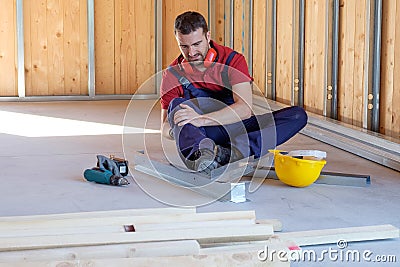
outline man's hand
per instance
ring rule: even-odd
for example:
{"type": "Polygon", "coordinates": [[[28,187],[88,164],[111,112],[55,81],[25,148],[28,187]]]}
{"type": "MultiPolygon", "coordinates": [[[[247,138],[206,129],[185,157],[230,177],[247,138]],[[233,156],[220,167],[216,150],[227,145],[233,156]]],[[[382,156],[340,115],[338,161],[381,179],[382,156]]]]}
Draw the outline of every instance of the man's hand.
{"type": "Polygon", "coordinates": [[[181,109],[177,111],[174,115],[174,123],[178,125],[179,126],[183,126],[186,124],[190,123],[195,126],[198,127],[202,126],[204,119],[202,116],[197,113],[194,109],[189,106],[184,104],[180,104],[181,109]]]}

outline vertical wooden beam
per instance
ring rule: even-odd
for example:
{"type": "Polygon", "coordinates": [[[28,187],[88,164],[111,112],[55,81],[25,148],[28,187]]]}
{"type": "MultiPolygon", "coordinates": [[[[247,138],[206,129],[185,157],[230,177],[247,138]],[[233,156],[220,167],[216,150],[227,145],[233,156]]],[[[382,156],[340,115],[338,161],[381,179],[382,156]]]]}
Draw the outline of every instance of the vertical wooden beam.
{"type": "MultiPolygon", "coordinates": [[[[136,21],[135,39],[136,37],[136,49],[138,52],[136,55],[136,74],[135,81],[130,86],[128,93],[133,95],[139,87],[154,73],[155,63],[155,52],[154,48],[155,38],[155,27],[153,13],[154,15],[154,0],[147,0],[145,1],[134,1],[135,5],[135,14],[134,18],[136,21]]],[[[154,93],[153,88],[149,88],[146,86],[140,89],[142,90],[138,93],[144,94],[145,93],[154,93]]]]}
{"type": "Polygon", "coordinates": [[[254,10],[253,19],[255,23],[253,25],[253,72],[254,84],[257,88],[254,89],[260,90],[263,94],[266,94],[266,79],[267,75],[266,64],[266,47],[267,43],[266,36],[266,28],[268,24],[266,22],[266,6],[267,4],[265,0],[254,0],[254,10]]]}
{"type": "MultiPolygon", "coordinates": [[[[64,48],[64,38],[66,35],[64,24],[64,6],[61,0],[47,0],[46,4],[47,28],[47,42],[48,71],[47,75],[49,95],[64,95],[64,88],[65,86],[64,81],[65,74],[64,63],[68,64],[72,64],[73,58],[69,57],[68,58],[63,56],[64,48]]],[[[69,0],[68,5],[73,4],[69,0]]],[[[71,31],[67,33],[71,36],[71,31]]]]}
{"type": "Polygon", "coordinates": [[[179,49],[177,45],[173,31],[174,31],[174,23],[176,16],[186,11],[196,11],[200,13],[205,17],[206,21],[208,20],[208,1],[200,0],[191,1],[181,0],[164,0],[163,3],[163,64],[163,68],[165,68],[180,54],[179,49]]]}
{"type": "Polygon", "coordinates": [[[394,64],[394,70],[393,72],[394,78],[393,96],[391,104],[393,108],[392,117],[392,123],[391,130],[389,135],[397,139],[400,139],[400,104],[399,106],[400,100],[400,75],[398,75],[400,72],[400,7],[396,1],[396,18],[395,22],[396,28],[394,39],[395,37],[395,48],[394,55],[395,53],[394,64]]]}
{"type": "Polygon", "coordinates": [[[73,0],[66,2],[64,1],[64,51],[65,86],[64,90],[66,95],[76,95],[80,94],[81,65],[81,61],[82,59],[80,51],[80,46],[81,44],[80,39],[81,35],[80,20],[77,18],[80,18],[80,0],[73,0]]]}
{"type": "Polygon", "coordinates": [[[17,96],[17,84],[16,61],[16,38],[15,40],[16,32],[16,4],[15,0],[13,1],[2,1],[2,6],[0,10],[0,71],[1,75],[0,82],[0,96],[17,96]]]}
{"type": "Polygon", "coordinates": [[[327,50],[326,31],[327,31],[326,24],[326,18],[327,2],[323,1],[307,0],[305,4],[305,57],[304,92],[304,106],[309,111],[322,115],[324,111],[326,86],[326,54],[327,50]]]}
{"type": "Polygon", "coordinates": [[[364,66],[365,58],[364,60],[365,52],[365,42],[366,6],[366,0],[357,0],[356,3],[355,20],[355,28],[354,61],[354,74],[353,78],[354,90],[352,102],[353,103],[352,114],[352,124],[358,127],[362,127],[363,115],[363,111],[366,104],[364,101],[364,73],[365,64],[364,66]]]}
{"type": "Polygon", "coordinates": [[[95,66],[95,75],[96,79],[95,82],[96,94],[114,94],[115,83],[114,64],[114,48],[115,50],[114,41],[114,0],[101,0],[99,1],[94,1],[95,21],[95,37],[94,39],[96,55],[95,66]]]}
{"type": "Polygon", "coordinates": [[[285,104],[291,104],[292,100],[293,76],[293,25],[293,10],[294,8],[292,0],[281,0],[277,2],[277,37],[276,66],[276,100],[285,104]],[[288,14],[292,14],[289,17],[288,14]]]}
{"type": "Polygon", "coordinates": [[[214,33],[212,33],[214,40],[218,42],[219,44],[223,45],[227,44],[225,42],[225,21],[226,17],[225,10],[225,0],[214,0],[215,4],[214,5],[215,9],[214,11],[216,22],[215,20],[214,29],[214,33]]]}
{"type": "Polygon", "coordinates": [[[241,0],[234,0],[234,7],[233,22],[234,26],[233,33],[233,49],[239,52],[240,53],[244,54],[245,50],[244,43],[244,36],[242,35],[243,31],[243,8],[244,10],[243,1],[241,0]]]}
{"type": "Polygon", "coordinates": [[[120,17],[116,17],[116,20],[121,20],[121,29],[115,29],[115,31],[121,31],[121,41],[115,40],[117,41],[116,45],[120,44],[119,55],[120,73],[116,75],[115,80],[121,79],[120,94],[129,94],[131,87],[135,83],[137,71],[137,57],[138,51],[136,48],[139,44],[137,43],[138,39],[136,39],[136,32],[137,28],[135,16],[137,11],[135,7],[135,1],[121,1],[121,10],[119,11],[120,17]]]}
{"type": "Polygon", "coordinates": [[[26,0],[24,1],[23,2],[23,6],[24,28],[24,58],[25,86],[25,96],[29,93],[26,91],[33,87],[32,86],[32,70],[33,72],[32,63],[31,41],[31,12],[32,12],[30,7],[31,5],[31,0],[26,0]]]}
{"type": "Polygon", "coordinates": [[[88,29],[89,25],[88,20],[88,9],[87,0],[80,0],[79,3],[79,47],[80,63],[79,67],[80,71],[80,77],[79,81],[80,83],[78,95],[88,95],[88,86],[89,88],[88,79],[89,56],[88,45],[88,29]]]}
{"type": "Polygon", "coordinates": [[[30,96],[49,95],[48,67],[48,52],[47,29],[47,14],[46,10],[47,6],[46,0],[38,0],[30,3],[31,19],[31,39],[28,41],[31,42],[31,61],[32,65],[31,74],[31,88],[27,88],[26,94],[30,96]]]}
{"type": "Polygon", "coordinates": [[[396,43],[398,46],[398,36],[395,32],[399,33],[399,25],[396,25],[397,16],[399,15],[397,1],[390,0],[384,2],[382,11],[383,15],[382,28],[382,57],[381,72],[382,78],[381,85],[380,116],[381,117],[380,124],[380,132],[387,135],[391,136],[395,135],[393,125],[398,114],[393,113],[396,105],[395,98],[396,85],[395,80],[398,73],[395,72],[396,64],[400,62],[396,62],[396,54],[399,50],[396,51],[396,43]]]}

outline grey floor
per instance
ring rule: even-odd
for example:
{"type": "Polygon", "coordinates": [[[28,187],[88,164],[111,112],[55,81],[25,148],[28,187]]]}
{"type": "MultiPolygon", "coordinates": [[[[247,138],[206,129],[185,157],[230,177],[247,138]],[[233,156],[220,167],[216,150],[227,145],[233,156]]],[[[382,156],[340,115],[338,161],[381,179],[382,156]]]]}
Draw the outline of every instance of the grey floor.
{"type": "MultiPolygon", "coordinates": [[[[91,183],[84,180],[83,171],[96,165],[96,155],[114,155],[128,158],[132,167],[134,163],[132,157],[136,150],[147,150],[150,154],[161,150],[160,136],[157,132],[159,123],[159,111],[153,100],[138,100],[131,102],[124,100],[95,101],[0,103],[0,177],[2,182],[0,186],[0,216],[28,215],[139,208],[166,207],[172,205],[186,205],[201,204],[197,212],[248,210],[255,210],[258,218],[263,219],[275,218],[282,221],[285,232],[295,231],[388,224],[400,227],[400,176],[399,172],[381,166],[300,134],[279,148],[287,150],[300,149],[318,149],[328,152],[327,164],[323,170],[329,171],[370,175],[372,183],[370,187],[357,187],[314,184],[305,188],[293,188],[285,185],[278,181],[268,180],[256,191],[248,195],[249,201],[242,203],[216,202],[192,192],[177,188],[137,172],[133,173],[134,178],[130,177],[131,183],[128,187],[115,187],[91,183]],[[129,134],[122,134],[124,122],[131,130],[129,134]],[[142,128],[147,128],[144,135],[142,128]]],[[[400,258],[400,239],[350,243],[347,250],[372,251],[372,258],[377,255],[395,255],[398,263],[347,262],[343,260],[331,260],[326,256],[324,262],[294,262],[292,266],[339,266],[343,265],[374,266],[399,266],[400,258]]],[[[324,249],[337,249],[336,244],[323,246],[305,247],[319,253],[324,249]]]]}

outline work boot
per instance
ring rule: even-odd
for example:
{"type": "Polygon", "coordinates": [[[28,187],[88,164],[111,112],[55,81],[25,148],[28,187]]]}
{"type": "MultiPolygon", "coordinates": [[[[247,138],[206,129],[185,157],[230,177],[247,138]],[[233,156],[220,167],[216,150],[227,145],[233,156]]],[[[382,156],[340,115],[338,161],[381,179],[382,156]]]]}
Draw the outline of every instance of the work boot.
{"type": "Polygon", "coordinates": [[[203,172],[207,174],[210,174],[212,170],[217,168],[221,166],[215,159],[215,152],[209,149],[204,148],[196,151],[193,154],[188,160],[185,160],[185,164],[189,169],[194,170],[198,172],[203,172]]]}
{"type": "Polygon", "coordinates": [[[232,149],[223,147],[219,145],[216,145],[213,152],[209,149],[200,149],[194,152],[190,159],[191,160],[186,160],[186,164],[188,168],[199,172],[203,172],[207,174],[210,174],[212,170],[213,170],[229,163],[239,160],[243,158],[242,154],[235,148],[232,149]]]}
{"type": "Polygon", "coordinates": [[[215,155],[216,153],[215,159],[221,166],[225,165],[229,163],[237,161],[243,158],[243,156],[240,152],[239,150],[238,150],[234,147],[231,148],[233,149],[223,147],[218,145],[217,145],[215,149],[216,151],[215,155]]]}

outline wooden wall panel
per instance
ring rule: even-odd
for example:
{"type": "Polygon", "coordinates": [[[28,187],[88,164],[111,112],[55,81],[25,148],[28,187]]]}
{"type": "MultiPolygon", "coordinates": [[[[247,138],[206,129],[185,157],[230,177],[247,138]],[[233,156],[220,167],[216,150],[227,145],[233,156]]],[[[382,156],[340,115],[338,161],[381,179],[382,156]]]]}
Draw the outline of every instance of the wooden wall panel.
{"type": "MultiPolygon", "coordinates": [[[[95,42],[96,64],[96,94],[135,94],[141,85],[154,74],[155,68],[155,36],[154,1],[144,0],[129,1],[119,0],[102,0],[95,2],[95,42]]],[[[148,92],[144,90],[139,93],[154,93],[154,87],[148,92]]]]}
{"type": "Polygon", "coordinates": [[[240,53],[245,57],[248,64],[250,64],[250,45],[249,41],[250,39],[250,35],[253,32],[249,30],[250,15],[249,10],[249,4],[250,4],[248,0],[245,1],[241,0],[234,0],[233,23],[234,27],[233,32],[233,49],[240,53]]]}
{"type": "Polygon", "coordinates": [[[326,25],[325,21],[326,17],[327,4],[325,0],[321,1],[313,0],[305,0],[305,31],[304,78],[304,105],[307,110],[322,115],[324,108],[326,77],[325,59],[326,53],[326,25]]]}
{"type": "Polygon", "coordinates": [[[176,16],[186,11],[196,11],[202,14],[208,22],[208,1],[202,0],[193,0],[189,1],[185,0],[164,0],[163,3],[163,64],[163,68],[165,68],[178,56],[180,52],[174,35],[174,23],[176,16]]]}
{"type": "Polygon", "coordinates": [[[16,11],[16,1],[1,1],[0,16],[0,96],[18,96],[17,87],[16,47],[16,19],[15,15],[16,11]]]}
{"type": "Polygon", "coordinates": [[[391,137],[400,138],[400,74],[399,76],[400,68],[400,5],[397,0],[388,0],[383,3],[382,40],[382,53],[381,76],[381,85],[380,122],[380,132],[391,137]]]}
{"type": "MultiPolygon", "coordinates": [[[[46,20],[47,32],[45,32],[47,39],[47,56],[48,62],[47,73],[48,71],[47,78],[48,84],[47,84],[49,92],[52,91],[56,95],[63,95],[64,88],[65,76],[64,62],[68,62],[72,59],[65,57],[64,59],[64,38],[67,34],[64,30],[64,18],[63,20],[64,9],[63,0],[47,0],[46,7],[46,20]]],[[[67,19],[67,16],[64,17],[67,19]]],[[[46,49],[43,50],[46,52],[46,49]]],[[[71,3],[67,3],[68,5],[71,3]]]]}
{"type": "Polygon", "coordinates": [[[113,94],[115,86],[115,74],[114,69],[115,65],[114,58],[114,54],[116,50],[114,38],[115,30],[115,18],[114,14],[116,7],[120,1],[108,0],[97,0],[94,5],[95,15],[94,21],[95,25],[95,88],[96,94],[113,94]]]}
{"type": "Polygon", "coordinates": [[[266,64],[266,46],[267,42],[266,33],[266,12],[267,4],[265,0],[254,0],[254,10],[253,19],[255,27],[253,27],[253,53],[253,73],[254,83],[261,92],[265,94],[266,92],[266,80],[267,75],[266,64]]]}
{"type": "Polygon", "coordinates": [[[276,67],[276,100],[286,104],[290,104],[292,100],[292,95],[293,73],[292,69],[294,64],[292,51],[293,49],[293,10],[294,7],[293,0],[279,0],[277,3],[277,31],[276,36],[277,36],[276,67]]]}
{"type": "Polygon", "coordinates": [[[40,0],[36,1],[30,0],[24,1],[24,27],[25,49],[26,96],[76,95],[87,95],[87,24],[83,18],[86,18],[86,1],[78,0],[40,0]]]}
{"type": "Polygon", "coordinates": [[[225,45],[225,1],[223,0],[215,0],[215,8],[214,12],[215,16],[215,26],[214,33],[212,32],[213,39],[216,41],[220,44],[225,45]]]}
{"type": "Polygon", "coordinates": [[[339,72],[338,95],[338,109],[339,120],[353,125],[362,126],[362,117],[364,105],[364,94],[365,50],[365,28],[366,4],[365,0],[356,0],[352,1],[346,0],[342,0],[340,4],[339,57],[339,72]]]}
{"type": "Polygon", "coordinates": [[[233,32],[233,49],[243,54],[245,53],[244,32],[244,16],[243,12],[245,7],[242,0],[234,0],[233,17],[233,23],[234,27],[233,32]]]}

